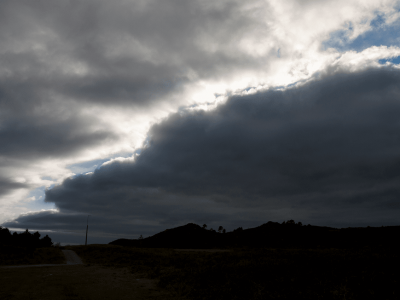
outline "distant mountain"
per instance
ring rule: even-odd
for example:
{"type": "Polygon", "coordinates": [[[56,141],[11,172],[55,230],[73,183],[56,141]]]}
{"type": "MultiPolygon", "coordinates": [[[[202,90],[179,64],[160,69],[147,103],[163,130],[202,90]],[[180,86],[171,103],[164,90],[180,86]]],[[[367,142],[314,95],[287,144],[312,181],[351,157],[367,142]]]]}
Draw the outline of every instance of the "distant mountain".
{"type": "Polygon", "coordinates": [[[150,237],[145,238],[141,240],[137,239],[130,240],[126,239],[119,239],[108,244],[127,246],[139,246],[151,248],[213,248],[218,242],[219,233],[204,229],[198,225],[191,223],[171,229],[167,229],[150,237]]]}
{"type": "Polygon", "coordinates": [[[150,237],[142,239],[118,239],[108,244],[117,245],[150,248],[204,249],[217,248],[248,247],[298,248],[329,248],[380,247],[397,246],[396,240],[400,233],[400,226],[356,228],[349,228],[339,229],[330,227],[314,226],[310,225],[304,226],[291,220],[282,224],[275,222],[269,222],[255,228],[243,229],[239,228],[231,232],[223,233],[208,230],[192,223],[174,228],[165,230],[150,237]]]}

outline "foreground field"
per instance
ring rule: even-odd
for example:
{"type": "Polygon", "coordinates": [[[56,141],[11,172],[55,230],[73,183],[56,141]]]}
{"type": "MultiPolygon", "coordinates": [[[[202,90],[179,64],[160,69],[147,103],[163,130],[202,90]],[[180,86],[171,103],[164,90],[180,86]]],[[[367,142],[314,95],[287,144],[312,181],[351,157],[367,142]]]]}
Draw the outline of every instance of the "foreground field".
{"type": "Polygon", "coordinates": [[[7,246],[2,246],[0,249],[0,266],[23,265],[49,264],[60,264],[65,263],[65,258],[60,249],[56,247],[51,247],[32,249],[28,249],[23,247],[7,246]]]}
{"type": "Polygon", "coordinates": [[[90,245],[65,247],[74,251],[82,258],[84,265],[74,266],[47,267],[16,269],[0,269],[0,299],[174,299],[230,299],[356,299],[399,299],[400,291],[400,276],[398,272],[400,265],[399,249],[316,249],[312,250],[280,249],[251,249],[199,250],[187,250],[135,248],[107,245],[90,245]]]}
{"type": "Polygon", "coordinates": [[[0,300],[23,300],[86,299],[90,300],[105,299],[135,299],[142,300],[146,299],[161,300],[169,300],[178,299],[175,297],[171,297],[168,292],[156,286],[156,280],[144,278],[142,274],[133,274],[126,268],[106,268],[98,266],[81,266],[40,267],[11,269],[0,268],[0,300]]]}
{"type": "Polygon", "coordinates": [[[400,265],[399,249],[360,249],[356,250],[320,249],[311,250],[281,249],[237,249],[226,252],[178,251],[171,249],[145,249],[106,245],[92,245],[71,247],[87,263],[116,269],[127,268],[133,273],[141,273],[148,278],[157,280],[157,286],[168,290],[174,295],[192,299],[312,299],[400,299],[400,276],[398,272],[400,265]]]}

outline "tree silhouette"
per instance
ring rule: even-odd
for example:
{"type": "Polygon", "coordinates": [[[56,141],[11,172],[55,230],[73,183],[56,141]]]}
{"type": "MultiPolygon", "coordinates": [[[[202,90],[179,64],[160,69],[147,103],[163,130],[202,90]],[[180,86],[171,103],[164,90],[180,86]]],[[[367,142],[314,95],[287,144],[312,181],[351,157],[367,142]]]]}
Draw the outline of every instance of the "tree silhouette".
{"type": "Polygon", "coordinates": [[[207,228],[207,225],[205,224],[203,224],[202,228],[205,229],[207,228]]]}
{"type": "Polygon", "coordinates": [[[17,247],[21,249],[25,249],[26,254],[31,255],[33,254],[36,248],[45,247],[51,247],[53,244],[51,239],[47,234],[44,238],[40,239],[40,232],[31,233],[27,228],[24,232],[19,233],[15,232],[13,234],[6,228],[0,227],[0,246],[4,245],[13,247],[17,247]]]}
{"type": "Polygon", "coordinates": [[[221,226],[219,226],[218,231],[220,234],[223,230],[223,227],[221,226]]]}
{"type": "Polygon", "coordinates": [[[284,225],[296,225],[295,221],[292,219],[288,220],[285,222],[285,221],[281,224],[284,225]]]}
{"type": "Polygon", "coordinates": [[[52,242],[50,237],[47,235],[41,239],[41,246],[44,247],[49,247],[53,245],[53,242],[52,242]]]}

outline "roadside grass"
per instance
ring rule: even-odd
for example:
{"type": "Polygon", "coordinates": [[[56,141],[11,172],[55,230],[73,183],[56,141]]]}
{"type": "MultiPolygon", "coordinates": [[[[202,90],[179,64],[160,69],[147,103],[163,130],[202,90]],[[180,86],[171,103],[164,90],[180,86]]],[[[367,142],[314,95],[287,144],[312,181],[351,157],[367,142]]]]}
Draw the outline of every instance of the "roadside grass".
{"type": "Polygon", "coordinates": [[[400,265],[400,255],[398,249],[303,249],[233,249],[229,252],[217,252],[213,253],[176,251],[172,249],[157,249],[135,248],[108,245],[67,246],[74,251],[88,264],[97,264],[114,268],[128,267],[132,273],[144,273],[148,278],[157,279],[159,288],[165,288],[175,295],[195,300],[206,299],[230,300],[235,299],[381,299],[398,299],[400,295],[400,276],[398,272],[400,265]]]}
{"type": "Polygon", "coordinates": [[[12,246],[6,246],[2,245],[4,246],[0,246],[0,266],[21,265],[44,264],[61,264],[65,263],[65,258],[60,248],[56,247],[36,248],[37,249],[31,248],[12,246]]]}
{"type": "Polygon", "coordinates": [[[113,299],[124,300],[181,300],[176,297],[172,297],[166,290],[157,288],[156,284],[156,280],[147,279],[135,274],[131,274],[128,269],[120,268],[106,268],[99,266],[71,265],[60,266],[24,268],[0,268],[0,300],[38,300],[70,299],[83,300],[113,299]]]}

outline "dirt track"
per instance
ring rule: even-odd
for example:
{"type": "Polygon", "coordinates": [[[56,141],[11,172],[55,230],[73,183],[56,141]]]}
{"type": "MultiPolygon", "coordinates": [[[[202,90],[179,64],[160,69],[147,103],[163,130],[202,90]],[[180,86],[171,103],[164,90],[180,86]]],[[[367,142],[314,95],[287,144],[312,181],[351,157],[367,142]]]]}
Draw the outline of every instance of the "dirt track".
{"type": "Polygon", "coordinates": [[[70,250],[62,250],[63,253],[66,259],[66,264],[69,265],[83,264],[82,260],[80,258],[74,251],[70,250]]]}

